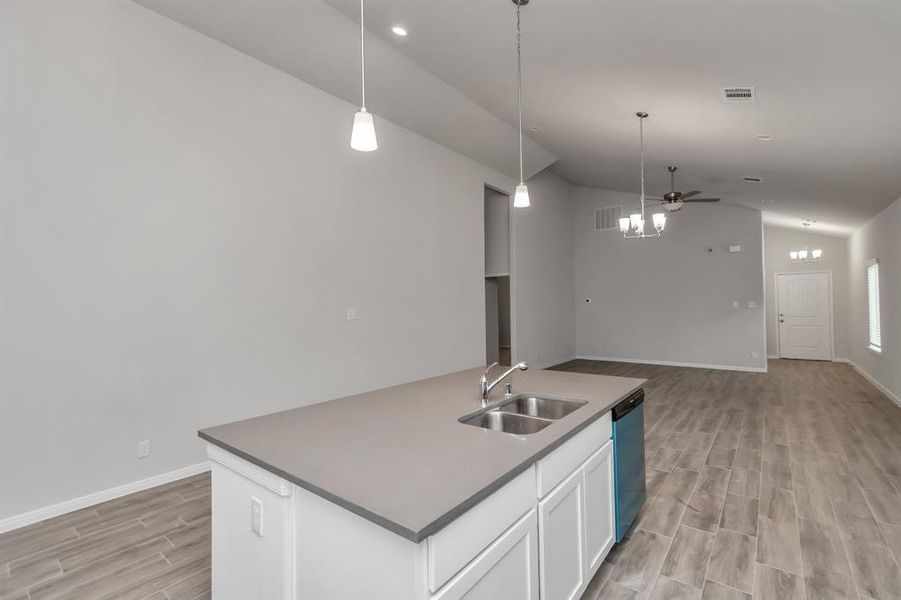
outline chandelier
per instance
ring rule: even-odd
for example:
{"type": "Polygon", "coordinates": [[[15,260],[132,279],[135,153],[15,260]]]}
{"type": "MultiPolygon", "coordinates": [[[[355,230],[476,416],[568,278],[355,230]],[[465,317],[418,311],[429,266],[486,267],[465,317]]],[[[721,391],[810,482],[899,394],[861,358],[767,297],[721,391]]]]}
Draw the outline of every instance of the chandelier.
{"type": "Polygon", "coordinates": [[[822,249],[817,248],[810,250],[808,242],[808,234],[809,228],[814,221],[810,220],[807,220],[802,222],[804,229],[804,247],[800,249],[790,251],[791,262],[804,263],[816,262],[821,258],[823,253],[822,249]]]}
{"type": "Polygon", "coordinates": [[[643,120],[649,116],[647,112],[637,112],[636,115],[639,119],[640,147],[640,172],[641,178],[640,201],[640,212],[631,214],[627,217],[623,217],[619,219],[620,230],[626,239],[639,239],[660,237],[665,226],[666,218],[664,213],[660,212],[652,214],[653,233],[645,233],[646,209],[644,166],[643,120]]]}

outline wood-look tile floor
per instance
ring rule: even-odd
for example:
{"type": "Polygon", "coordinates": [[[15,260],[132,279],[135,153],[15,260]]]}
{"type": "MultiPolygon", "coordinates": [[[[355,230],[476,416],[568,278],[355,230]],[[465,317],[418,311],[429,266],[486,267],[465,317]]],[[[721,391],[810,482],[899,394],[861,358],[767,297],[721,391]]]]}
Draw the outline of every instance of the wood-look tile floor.
{"type": "Polygon", "coordinates": [[[0,535],[0,600],[201,600],[210,598],[210,480],[208,472],[103,503],[0,535]]]}
{"type": "Polygon", "coordinates": [[[641,599],[820,600],[871,598],[889,600],[901,599],[901,410],[846,364],[774,360],[764,374],[577,360],[555,367],[560,370],[647,378],[645,411],[648,500],[624,543],[616,545],[581,600],[641,599]]]}
{"type": "MultiPolygon", "coordinates": [[[[901,599],[901,410],[845,364],[771,360],[769,374],[758,374],[578,360],[556,367],[562,370],[647,378],[646,421],[648,500],[626,542],[616,546],[589,586],[582,600],[638,599],[769,600],[870,598],[901,599]]],[[[192,600],[210,598],[210,484],[206,473],[0,535],[0,598],[17,600],[74,599],[192,600]]]]}

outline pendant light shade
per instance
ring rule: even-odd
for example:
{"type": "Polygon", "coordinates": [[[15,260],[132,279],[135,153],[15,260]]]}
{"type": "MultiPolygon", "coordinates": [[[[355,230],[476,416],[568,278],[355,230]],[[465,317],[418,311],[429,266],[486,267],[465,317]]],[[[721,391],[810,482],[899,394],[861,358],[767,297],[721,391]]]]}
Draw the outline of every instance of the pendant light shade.
{"type": "Polygon", "coordinates": [[[361,80],[361,109],[355,113],[350,145],[353,150],[368,152],[376,150],[378,147],[372,114],[367,111],[365,105],[365,54],[364,23],[364,0],[360,0],[361,80]]]}
{"type": "Polygon", "coordinates": [[[665,213],[654,213],[652,216],[654,228],[659,231],[663,231],[665,227],[666,217],[665,213]]]}
{"type": "Polygon", "coordinates": [[[528,187],[522,183],[516,186],[514,195],[513,206],[517,208],[525,208],[530,206],[528,187]]]}
{"type": "Polygon", "coordinates": [[[527,186],[524,182],[523,167],[523,146],[522,123],[522,81],[521,46],[520,8],[529,2],[529,0],[511,0],[516,6],[516,41],[517,63],[517,93],[518,115],[519,155],[519,161],[520,181],[515,190],[513,205],[516,208],[526,208],[530,206],[530,200],[527,186]]]}
{"type": "Polygon", "coordinates": [[[354,116],[353,128],[351,138],[351,147],[355,150],[365,152],[375,151],[378,147],[372,114],[368,112],[365,108],[361,108],[354,116]]]}

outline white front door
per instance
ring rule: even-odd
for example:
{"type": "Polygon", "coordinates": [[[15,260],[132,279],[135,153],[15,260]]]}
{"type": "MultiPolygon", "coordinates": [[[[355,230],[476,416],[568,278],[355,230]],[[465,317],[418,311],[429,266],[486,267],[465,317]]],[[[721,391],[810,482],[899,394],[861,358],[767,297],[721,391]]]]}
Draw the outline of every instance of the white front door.
{"type": "Polygon", "coordinates": [[[829,274],[824,272],[816,273],[794,273],[777,275],[777,324],[779,335],[780,358],[819,360],[832,360],[832,335],[831,294],[829,274]]]}

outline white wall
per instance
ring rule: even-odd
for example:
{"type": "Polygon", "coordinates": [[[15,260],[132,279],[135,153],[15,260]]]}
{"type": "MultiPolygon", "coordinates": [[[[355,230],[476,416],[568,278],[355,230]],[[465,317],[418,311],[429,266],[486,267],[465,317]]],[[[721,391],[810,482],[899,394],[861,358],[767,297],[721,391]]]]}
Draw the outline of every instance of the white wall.
{"type": "Polygon", "coordinates": [[[849,244],[850,296],[850,359],[863,370],[901,403],[901,197],[851,236],[849,244]],[[868,334],[867,319],[866,262],[874,258],[879,260],[882,353],[878,355],[867,349],[868,334]]]}
{"type": "Polygon", "coordinates": [[[513,310],[513,361],[525,361],[536,368],[558,363],[574,356],[573,265],[573,237],[571,202],[573,186],[559,177],[546,171],[527,181],[531,205],[529,209],[513,209],[513,273],[511,279],[513,310]]]}
{"type": "Polygon", "coordinates": [[[767,353],[772,356],[778,355],[778,326],[776,316],[775,279],[776,273],[785,273],[819,271],[828,271],[832,273],[833,296],[833,313],[835,356],[840,359],[849,359],[849,285],[848,262],[848,238],[816,234],[809,234],[809,245],[811,249],[818,248],[823,249],[823,257],[816,263],[796,263],[791,261],[789,252],[804,246],[803,232],[797,230],[771,226],[764,226],[766,305],[767,345],[767,353]]]}
{"type": "MultiPolygon", "coordinates": [[[[0,397],[0,515],[5,517],[198,462],[204,458],[197,428],[473,366],[485,360],[483,185],[511,190],[511,180],[376,116],[380,150],[367,155],[349,150],[348,141],[355,107],[130,2],[2,2],[0,15],[2,182],[2,393],[0,397]],[[153,441],[153,456],[136,460],[135,443],[145,438],[153,441]],[[358,308],[359,321],[345,321],[346,308],[358,308]]],[[[544,199],[538,188],[534,215],[519,217],[523,229],[542,220],[544,199]]]]}
{"type": "Polygon", "coordinates": [[[759,211],[723,205],[686,206],[681,212],[670,215],[663,238],[627,241],[618,231],[594,231],[594,209],[621,204],[628,211],[638,203],[635,194],[577,187],[574,196],[576,351],[581,356],[725,366],[742,369],[765,369],[764,302],[761,215],[759,211]],[[728,245],[742,244],[742,253],[728,253],[728,245]],[[747,309],[747,301],[757,302],[758,309],[747,309]],[[732,308],[732,301],[739,301],[739,309],[732,308]],[[759,358],[752,358],[751,352],[758,352],[759,358]]]}

